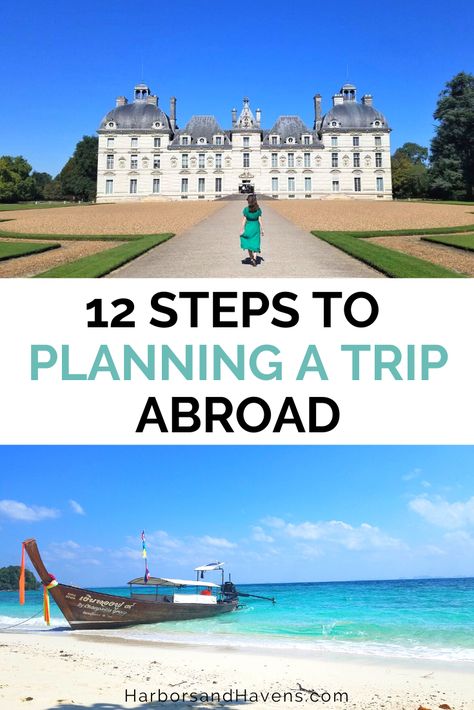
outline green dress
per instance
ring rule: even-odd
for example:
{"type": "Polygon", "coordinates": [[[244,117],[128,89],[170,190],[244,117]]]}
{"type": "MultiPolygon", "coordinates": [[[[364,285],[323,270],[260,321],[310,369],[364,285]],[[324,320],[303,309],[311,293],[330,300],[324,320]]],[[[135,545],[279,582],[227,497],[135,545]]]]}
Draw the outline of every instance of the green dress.
{"type": "Polygon", "coordinates": [[[255,252],[260,252],[260,228],[259,217],[263,214],[259,207],[256,212],[251,212],[248,207],[244,207],[243,214],[246,218],[246,222],[243,234],[240,235],[241,248],[255,252]]]}

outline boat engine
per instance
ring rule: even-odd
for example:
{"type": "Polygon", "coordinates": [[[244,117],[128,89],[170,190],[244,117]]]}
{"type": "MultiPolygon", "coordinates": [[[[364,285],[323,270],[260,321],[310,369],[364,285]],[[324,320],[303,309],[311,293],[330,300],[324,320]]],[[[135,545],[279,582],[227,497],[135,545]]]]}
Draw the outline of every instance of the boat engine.
{"type": "Polygon", "coordinates": [[[227,581],[222,585],[221,590],[225,601],[231,601],[238,600],[239,593],[235,586],[233,582],[227,581]]]}

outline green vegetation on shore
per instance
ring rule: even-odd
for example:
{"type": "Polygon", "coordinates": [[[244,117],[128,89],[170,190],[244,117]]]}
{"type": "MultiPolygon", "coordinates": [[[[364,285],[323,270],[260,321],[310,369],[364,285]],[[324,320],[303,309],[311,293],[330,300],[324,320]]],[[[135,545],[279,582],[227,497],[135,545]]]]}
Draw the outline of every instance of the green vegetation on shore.
{"type": "Polygon", "coordinates": [[[474,232],[474,225],[464,225],[459,227],[424,229],[354,232],[330,231],[312,231],[313,235],[329,243],[374,268],[387,276],[395,278],[464,278],[466,275],[410,255],[399,252],[383,246],[365,241],[371,237],[424,235],[443,235],[451,233],[468,232],[474,232]]]}
{"type": "Polygon", "coordinates": [[[42,201],[29,202],[9,203],[0,204],[0,211],[11,211],[22,210],[41,209],[71,207],[75,206],[92,204],[93,203],[65,201],[54,201],[48,202],[42,201]]]}
{"type": "MultiPolygon", "coordinates": [[[[20,573],[20,566],[17,565],[0,568],[0,591],[14,591],[18,590],[20,573]]],[[[35,590],[39,589],[40,585],[36,580],[33,574],[29,570],[25,570],[25,590],[35,590]]]]}

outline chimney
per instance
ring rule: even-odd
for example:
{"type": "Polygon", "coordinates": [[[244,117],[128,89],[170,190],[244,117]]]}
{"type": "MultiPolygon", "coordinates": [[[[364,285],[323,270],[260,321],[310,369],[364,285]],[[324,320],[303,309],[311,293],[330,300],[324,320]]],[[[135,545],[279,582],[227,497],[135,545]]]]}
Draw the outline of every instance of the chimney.
{"type": "Polygon", "coordinates": [[[333,106],[335,106],[343,103],[343,95],[339,93],[340,94],[336,94],[332,97],[333,101],[333,106]]]}
{"type": "Polygon", "coordinates": [[[232,125],[234,128],[237,122],[237,112],[236,108],[233,108],[232,111],[232,125]]]}
{"type": "Polygon", "coordinates": [[[319,130],[321,125],[321,103],[322,99],[321,94],[317,94],[313,97],[314,103],[314,127],[313,125],[314,130],[319,130]]]}
{"type": "Polygon", "coordinates": [[[170,102],[170,123],[172,131],[176,131],[176,99],[175,97],[171,97],[170,102]]]}
{"type": "Polygon", "coordinates": [[[117,107],[126,105],[128,102],[127,98],[124,96],[120,96],[116,98],[116,105],[117,107]]]}
{"type": "Polygon", "coordinates": [[[149,95],[146,100],[146,103],[152,105],[157,106],[158,104],[158,97],[155,95],[149,95]]]}
{"type": "Polygon", "coordinates": [[[261,111],[258,107],[256,110],[256,123],[257,127],[260,127],[261,121],[261,111]]]}
{"type": "Polygon", "coordinates": [[[365,94],[362,98],[362,103],[367,106],[372,106],[372,95],[369,94],[365,94]]]}

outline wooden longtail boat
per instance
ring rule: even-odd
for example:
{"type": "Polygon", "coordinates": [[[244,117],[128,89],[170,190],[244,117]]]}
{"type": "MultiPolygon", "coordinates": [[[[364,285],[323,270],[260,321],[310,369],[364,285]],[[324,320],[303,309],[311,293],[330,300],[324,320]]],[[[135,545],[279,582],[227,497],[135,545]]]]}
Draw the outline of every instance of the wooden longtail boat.
{"type": "Polygon", "coordinates": [[[231,581],[224,583],[222,563],[217,563],[196,568],[197,581],[150,577],[146,583],[142,577],[130,581],[130,597],[102,593],[63,584],[56,581],[54,576],[47,571],[39,552],[35,539],[29,539],[22,543],[42,583],[46,587],[66,619],[73,629],[90,629],[119,628],[133,625],[207,618],[234,611],[239,604],[238,593],[231,581]],[[222,570],[222,585],[203,580],[204,571],[222,570]],[[195,587],[195,593],[179,593],[182,588],[195,587]],[[159,593],[160,588],[170,588],[170,594],[159,593]],[[138,592],[133,588],[139,586],[144,591],[138,592]]]}

